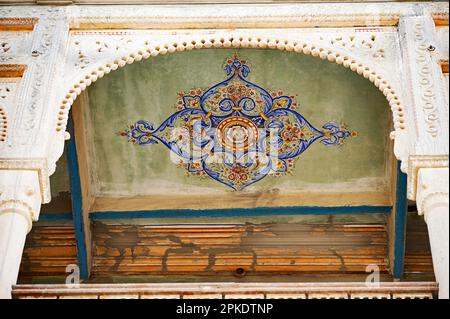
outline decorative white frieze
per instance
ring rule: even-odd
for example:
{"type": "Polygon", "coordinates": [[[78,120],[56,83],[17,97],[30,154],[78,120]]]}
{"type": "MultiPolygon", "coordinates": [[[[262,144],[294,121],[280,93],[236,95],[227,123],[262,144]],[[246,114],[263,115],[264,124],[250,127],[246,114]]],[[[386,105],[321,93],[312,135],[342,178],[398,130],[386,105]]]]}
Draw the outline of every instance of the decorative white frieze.
{"type": "Polygon", "coordinates": [[[414,121],[416,126],[415,131],[418,139],[413,146],[415,153],[427,155],[430,151],[436,154],[448,154],[448,142],[441,143],[445,140],[448,140],[448,114],[445,114],[445,101],[443,88],[439,85],[441,81],[435,81],[442,76],[439,61],[433,56],[436,49],[436,42],[433,36],[435,33],[433,20],[428,16],[426,17],[406,17],[401,20],[400,29],[406,59],[409,78],[412,102],[417,106],[412,108],[414,121]]]}
{"type": "Polygon", "coordinates": [[[25,63],[29,58],[29,54],[33,37],[31,32],[0,32],[0,63],[25,63]]]}
{"type": "Polygon", "coordinates": [[[40,144],[45,139],[39,138],[38,131],[45,127],[45,122],[41,123],[41,119],[45,121],[46,114],[49,109],[48,105],[54,95],[53,86],[58,74],[61,63],[64,63],[65,45],[64,37],[67,33],[68,27],[64,16],[59,8],[48,8],[46,15],[41,15],[32,34],[34,35],[30,53],[31,59],[23,78],[22,89],[18,97],[17,110],[18,115],[13,126],[13,134],[12,138],[15,144],[22,145],[32,143],[40,144]],[[34,137],[30,139],[30,134],[34,137]]]}

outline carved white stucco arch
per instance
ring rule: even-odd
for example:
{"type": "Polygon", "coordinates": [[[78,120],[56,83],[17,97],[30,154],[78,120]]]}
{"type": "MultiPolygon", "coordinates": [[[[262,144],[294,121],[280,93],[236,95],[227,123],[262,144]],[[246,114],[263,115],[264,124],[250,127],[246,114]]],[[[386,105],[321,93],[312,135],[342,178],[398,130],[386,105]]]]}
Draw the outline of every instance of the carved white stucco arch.
{"type": "Polygon", "coordinates": [[[359,33],[348,34],[348,30],[331,33],[306,31],[267,29],[259,29],[251,30],[245,29],[230,31],[221,30],[213,31],[199,31],[167,32],[123,31],[97,32],[83,31],[73,32],[69,45],[69,50],[64,79],[58,90],[61,94],[59,107],[56,113],[54,131],[58,137],[52,148],[50,157],[53,163],[62,155],[66,128],[70,108],[79,94],[94,82],[112,71],[132,63],[165,54],[189,50],[208,48],[262,48],[283,50],[306,54],[336,63],[352,70],[372,82],[385,96],[391,107],[394,130],[390,137],[395,138],[394,151],[397,158],[407,163],[408,150],[403,140],[407,131],[405,107],[402,102],[402,89],[399,78],[392,70],[392,66],[401,64],[399,57],[389,52],[383,45],[399,45],[390,32],[385,40],[386,34],[364,30],[359,33]],[[379,36],[382,46],[374,44],[379,36]]]}

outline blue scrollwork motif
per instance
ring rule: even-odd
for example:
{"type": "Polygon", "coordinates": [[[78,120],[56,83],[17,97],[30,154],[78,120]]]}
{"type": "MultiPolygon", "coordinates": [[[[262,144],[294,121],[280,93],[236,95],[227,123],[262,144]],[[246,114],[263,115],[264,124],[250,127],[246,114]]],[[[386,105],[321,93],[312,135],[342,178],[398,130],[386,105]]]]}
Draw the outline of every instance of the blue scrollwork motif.
{"type": "Polygon", "coordinates": [[[279,176],[289,173],[294,167],[294,160],[318,140],[324,145],[329,146],[342,145],[347,138],[358,136],[356,132],[349,130],[346,125],[333,122],[325,123],[321,129],[317,129],[296,111],[297,105],[292,97],[279,92],[271,93],[246,79],[250,72],[247,61],[235,55],[226,60],[224,69],[228,78],[206,90],[198,89],[179,94],[178,110],[168,118],[156,129],[148,121],[140,120],[120,133],[136,145],[163,144],[179,157],[179,165],[183,166],[190,175],[207,176],[235,190],[240,190],[270,175],[279,176]]]}

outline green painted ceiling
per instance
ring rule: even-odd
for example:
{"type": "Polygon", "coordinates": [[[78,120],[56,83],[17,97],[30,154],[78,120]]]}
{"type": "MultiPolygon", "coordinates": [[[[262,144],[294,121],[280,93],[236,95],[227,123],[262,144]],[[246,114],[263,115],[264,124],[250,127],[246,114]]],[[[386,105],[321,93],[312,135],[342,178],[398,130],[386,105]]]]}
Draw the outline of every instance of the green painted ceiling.
{"type": "Polygon", "coordinates": [[[51,202],[47,204],[43,204],[41,209],[41,213],[45,214],[50,213],[64,213],[71,212],[71,202],[70,185],[68,168],[68,164],[65,151],[57,163],[56,170],[54,174],[50,176],[51,194],[52,198],[51,202]]]}
{"type": "Polygon", "coordinates": [[[226,79],[223,67],[224,60],[236,53],[247,60],[252,68],[248,80],[268,90],[281,90],[288,95],[297,95],[298,110],[316,129],[330,121],[344,122],[352,129],[358,131],[358,137],[349,139],[343,146],[327,147],[317,142],[298,158],[293,176],[268,177],[245,189],[250,191],[273,189],[288,190],[361,188],[374,189],[384,188],[388,184],[386,164],[390,126],[390,107],[381,92],[366,79],[343,67],[330,62],[296,53],[257,49],[209,49],[171,54],[128,65],[98,81],[88,89],[89,104],[83,111],[87,129],[92,179],[96,195],[136,195],[199,192],[230,192],[229,188],[211,179],[185,176],[185,170],[169,161],[169,150],[161,145],[136,146],[117,133],[141,118],[158,126],[176,110],[177,93],[199,87],[206,88],[226,79]]]}
{"type": "Polygon", "coordinates": [[[66,155],[65,151],[57,163],[57,167],[55,173],[50,177],[50,181],[52,198],[58,197],[59,193],[70,192],[70,187],[68,169],[68,164],[66,155]]]}

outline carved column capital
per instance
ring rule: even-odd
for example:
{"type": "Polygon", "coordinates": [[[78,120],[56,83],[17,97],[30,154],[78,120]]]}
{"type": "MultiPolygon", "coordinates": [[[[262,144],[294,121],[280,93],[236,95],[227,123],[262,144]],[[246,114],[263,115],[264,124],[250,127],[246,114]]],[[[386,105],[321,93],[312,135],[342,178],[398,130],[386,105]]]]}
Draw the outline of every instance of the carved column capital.
{"type": "Polygon", "coordinates": [[[416,201],[419,215],[424,215],[425,220],[427,220],[429,214],[435,211],[442,211],[434,209],[437,208],[444,207],[448,208],[449,204],[449,169],[448,168],[426,168],[420,169],[418,173],[417,196],[416,201]]]}
{"type": "Polygon", "coordinates": [[[419,172],[425,169],[431,169],[448,168],[449,164],[448,155],[412,155],[409,156],[407,173],[408,177],[408,198],[411,200],[416,200],[416,196],[418,192],[418,178],[419,172]]]}
{"type": "Polygon", "coordinates": [[[42,198],[39,183],[38,173],[34,171],[26,171],[0,170],[0,216],[4,214],[17,214],[22,216],[27,220],[28,226],[28,231],[30,231],[32,227],[32,222],[38,220],[40,208],[42,202],[42,198]]]}
{"type": "MultiPolygon", "coordinates": [[[[49,175],[49,171],[47,161],[45,158],[0,158],[0,172],[4,171],[15,172],[35,172],[38,178],[39,192],[43,204],[50,202],[51,198],[50,182],[49,175]]],[[[0,187],[2,187],[2,181],[0,181],[0,187]]],[[[1,188],[0,191],[1,194],[1,188]]]]}

